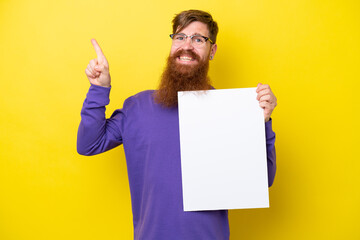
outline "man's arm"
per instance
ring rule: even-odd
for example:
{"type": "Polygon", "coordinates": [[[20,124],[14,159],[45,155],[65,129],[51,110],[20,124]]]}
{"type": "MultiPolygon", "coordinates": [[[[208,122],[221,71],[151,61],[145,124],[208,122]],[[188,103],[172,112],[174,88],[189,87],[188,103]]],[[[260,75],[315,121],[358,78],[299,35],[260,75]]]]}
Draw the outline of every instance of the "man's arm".
{"type": "Polygon", "coordinates": [[[121,124],[124,120],[124,116],[123,112],[119,110],[109,119],[105,119],[105,107],[109,102],[109,96],[110,88],[107,88],[95,85],[91,85],[81,111],[81,120],[78,131],[77,142],[77,150],[79,154],[86,155],[93,155],[107,151],[121,144],[122,142],[122,135],[121,124]]]}
{"type": "Polygon", "coordinates": [[[270,118],[269,121],[265,123],[266,142],[267,154],[267,159],[268,179],[268,186],[270,187],[273,183],[275,177],[276,169],[276,160],[275,141],[275,134],[272,129],[272,121],[270,118]]]}
{"type": "Polygon", "coordinates": [[[97,55],[97,59],[92,59],[88,65],[85,71],[88,79],[91,84],[87,97],[84,102],[81,114],[81,122],[78,130],[77,147],[78,153],[84,155],[94,155],[106,151],[119,145],[122,143],[121,124],[124,118],[123,112],[118,111],[109,119],[105,119],[105,107],[109,102],[110,84],[111,80],[109,72],[109,65],[106,58],[96,40],[92,39],[91,41],[97,55]]]}
{"type": "Polygon", "coordinates": [[[276,171],[276,163],[275,140],[275,134],[272,129],[272,124],[271,115],[274,109],[277,105],[277,99],[273,93],[269,85],[259,83],[256,90],[257,94],[257,99],[259,102],[260,107],[264,109],[265,130],[266,136],[267,157],[268,177],[268,186],[270,187],[273,183],[276,171]]]}

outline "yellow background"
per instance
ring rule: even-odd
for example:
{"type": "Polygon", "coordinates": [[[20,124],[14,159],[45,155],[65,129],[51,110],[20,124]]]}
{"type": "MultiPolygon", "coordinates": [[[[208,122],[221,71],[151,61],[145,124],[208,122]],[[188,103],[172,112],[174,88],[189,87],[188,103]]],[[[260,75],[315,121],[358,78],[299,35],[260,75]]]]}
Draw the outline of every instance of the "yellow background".
{"type": "Polygon", "coordinates": [[[124,155],[122,147],[94,157],[86,157],[76,154],[76,137],[82,104],[89,86],[84,71],[90,59],[96,56],[90,42],[90,38],[96,38],[109,61],[112,80],[111,102],[107,109],[108,117],[116,109],[121,107],[124,99],[142,90],[156,87],[170,48],[171,21],[174,15],[182,10],[199,9],[210,11],[219,25],[218,51],[210,66],[210,76],[216,88],[254,87],[260,82],[269,84],[278,98],[278,105],[273,114],[273,128],[277,135],[276,145],[278,169],[274,185],[270,189],[270,209],[231,210],[229,215],[231,239],[360,239],[359,221],[360,215],[360,166],[358,154],[359,142],[359,111],[360,1],[279,0],[241,1],[186,0],[174,2],[162,0],[148,1],[76,1],[0,0],[0,111],[0,240],[35,239],[131,239],[133,235],[130,196],[124,155]]]}

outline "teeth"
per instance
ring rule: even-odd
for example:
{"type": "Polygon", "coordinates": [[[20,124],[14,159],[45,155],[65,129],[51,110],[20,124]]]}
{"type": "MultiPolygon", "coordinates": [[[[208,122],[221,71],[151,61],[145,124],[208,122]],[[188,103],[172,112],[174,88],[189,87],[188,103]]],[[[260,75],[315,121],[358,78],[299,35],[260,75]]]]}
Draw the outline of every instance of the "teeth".
{"type": "Polygon", "coordinates": [[[190,61],[193,59],[190,57],[183,56],[179,58],[182,60],[185,61],[190,61]]]}

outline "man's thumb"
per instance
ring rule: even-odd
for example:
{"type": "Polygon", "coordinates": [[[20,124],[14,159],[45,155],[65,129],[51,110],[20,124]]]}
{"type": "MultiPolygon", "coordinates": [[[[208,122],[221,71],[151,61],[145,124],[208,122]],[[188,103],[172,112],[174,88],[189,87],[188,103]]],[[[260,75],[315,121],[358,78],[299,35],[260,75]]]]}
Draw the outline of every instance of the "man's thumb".
{"type": "Polygon", "coordinates": [[[98,65],[97,65],[94,67],[96,71],[102,72],[104,70],[104,66],[98,65]]]}

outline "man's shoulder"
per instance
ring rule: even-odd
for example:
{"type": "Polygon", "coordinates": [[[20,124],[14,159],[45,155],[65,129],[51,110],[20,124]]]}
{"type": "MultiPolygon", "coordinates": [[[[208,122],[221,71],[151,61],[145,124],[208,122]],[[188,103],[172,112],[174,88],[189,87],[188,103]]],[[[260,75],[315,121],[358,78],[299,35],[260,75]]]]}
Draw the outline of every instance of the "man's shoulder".
{"type": "Polygon", "coordinates": [[[146,90],[142,91],[130,97],[141,98],[145,98],[153,95],[155,91],[156,90],[146,90]]]}
{"type": "Polygon", "coordinates": [[[146,90],[139,92],[127,98],[126,101],[130,101],[129,100],[133,101],[137,101],[152,100],[153,98],[153,97],[155,90],[146,90]]]}
{"type": "Polygon", "coordinates": [[[140,92],[139,92],[127,98],[124,103],[124,108],[126,104],[127,106],[131,105],[147,105],[151,104],[150,105],[154,104],[154,94],[155,90],[145,90],[140,92]]]}

